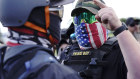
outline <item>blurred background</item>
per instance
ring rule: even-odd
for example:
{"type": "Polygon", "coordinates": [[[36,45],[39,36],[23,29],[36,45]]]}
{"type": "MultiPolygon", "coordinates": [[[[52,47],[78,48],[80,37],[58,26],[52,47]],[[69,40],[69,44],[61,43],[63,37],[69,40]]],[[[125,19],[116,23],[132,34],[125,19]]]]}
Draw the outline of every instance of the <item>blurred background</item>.
{"type": "MultiPolygon", "coordinates": [[[[121,20],[121,21],[125,22],[128,17],[133,17],[137,19],[140,19],[140,8],[139,10],[140,6],[140,0],[105,0],[103,1],[107,4],[106,5],[113,8],[118,16],[121,20]]],[[[75,2],[64,6],[64,15],[62,19],[63,20],[61,24],[61,28],[62,30],[66,30],[71,24],[72,20],[71,13],[72,9],[74,9],[75,5],[77,1],[78,0],[75,0],[75,2]]],[[[7,32],[7,28],[2,27],[1,22],[0,25],[0,42],[6,43],[4,42],[8,39],[6,39],[7,32]]],[[[113,36],[111,33],[110,31],[110,36],[113,36]]]]}

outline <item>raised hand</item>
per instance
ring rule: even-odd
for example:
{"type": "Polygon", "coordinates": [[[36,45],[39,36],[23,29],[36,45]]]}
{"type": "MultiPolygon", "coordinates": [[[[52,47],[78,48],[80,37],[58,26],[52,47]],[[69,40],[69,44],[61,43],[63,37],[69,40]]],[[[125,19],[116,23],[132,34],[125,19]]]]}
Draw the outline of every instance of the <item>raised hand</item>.
{"type": "Polygon", "coordinates": [[[114,30],[121,26],[122,24],[118,17],[117,16],[114,10],[113,9],[113,8],[107,6],[99,0],[93,0],[93,2],[101,8],[98,12],[99,13],[95,15],[97,16],[95,16],[97,20],[98,20],[104,23],[105,24],[109,24],[110,30],[114,30]]]}

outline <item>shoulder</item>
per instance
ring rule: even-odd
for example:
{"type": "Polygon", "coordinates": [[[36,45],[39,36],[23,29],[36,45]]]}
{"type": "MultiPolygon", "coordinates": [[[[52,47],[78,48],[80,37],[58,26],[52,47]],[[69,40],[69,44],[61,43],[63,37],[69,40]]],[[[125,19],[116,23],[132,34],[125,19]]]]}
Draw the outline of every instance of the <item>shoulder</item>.
{"type": "Polygon", "coordinates": [[[37,79],[47,79],[45,78],[52,79],[81,79],[79,75],[77,74],[79,73],[77,73],[72,69],[66,66],[59,64],[54,63],[50,64],[42,73],[41,72],[37,79]]]}

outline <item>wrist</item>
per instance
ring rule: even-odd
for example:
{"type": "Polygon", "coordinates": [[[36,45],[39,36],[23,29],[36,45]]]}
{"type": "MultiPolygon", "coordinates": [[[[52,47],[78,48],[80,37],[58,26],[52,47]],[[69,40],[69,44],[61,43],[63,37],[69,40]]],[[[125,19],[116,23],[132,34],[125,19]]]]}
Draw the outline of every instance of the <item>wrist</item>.
{"type": "Polygon", "coordinates": [[[122,25],[115,29],[116,30],[112,33],[116,36],[122,32],[126,30],[128,30],[128,29],[125,23],[122,23],[122,25]]]}
{"type": "Polygon", "coordinates": [[[122,26],[122,22],[120,21],[119,20],[116,26],[115,25],[114,31],[118,28],[122,26]]]}

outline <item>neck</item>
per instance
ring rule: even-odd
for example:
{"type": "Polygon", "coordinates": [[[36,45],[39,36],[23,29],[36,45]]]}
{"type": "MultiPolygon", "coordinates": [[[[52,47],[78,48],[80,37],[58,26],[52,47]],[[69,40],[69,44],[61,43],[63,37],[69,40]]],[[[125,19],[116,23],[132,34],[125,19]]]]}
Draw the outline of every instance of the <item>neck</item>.
{"type": "Polygon", "coordinates": [[[22,34],[19,33],[14,31],[10,30],[8,38],[9,39],[7,43],[7,45],[11,47],[12,46],[23,45],[27,44],[26,45],[30,44],[31,45],[39,45],[44,46],[48,48],[52,49],[51,43],[45,38],[32,35],[22,34]]]}

